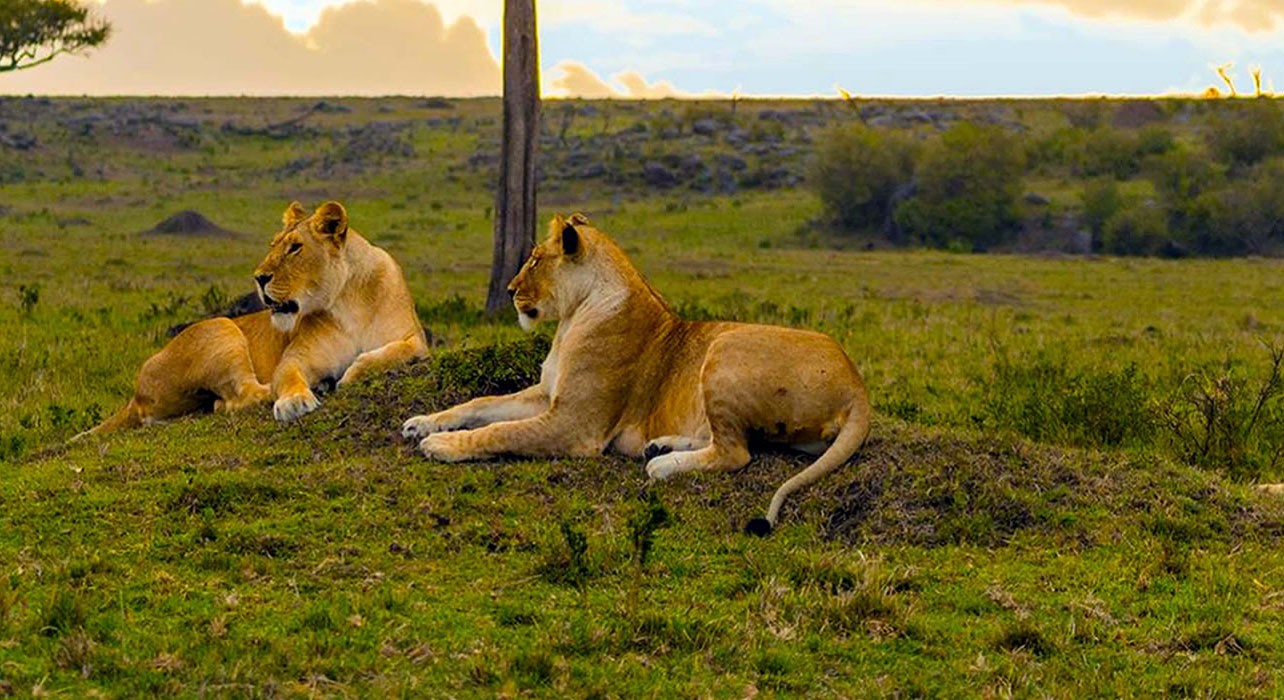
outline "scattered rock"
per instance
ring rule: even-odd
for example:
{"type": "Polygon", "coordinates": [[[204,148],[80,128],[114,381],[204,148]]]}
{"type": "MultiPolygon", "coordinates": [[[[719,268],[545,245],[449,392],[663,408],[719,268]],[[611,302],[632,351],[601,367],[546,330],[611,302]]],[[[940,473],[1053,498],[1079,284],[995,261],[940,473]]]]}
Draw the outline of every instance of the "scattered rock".
{"type": "Polygon", "coordinates": [[[692,126],[692,131],[696,134],[704,136],[714,136],[720,129],[719,121],[709,118],[696,121],[692,126]]]}
{"type": "Polygon", "coordinates": [[[671,187],[677,183],[677,178],[674,173],[661,163],[653,161],[645,163],[643,170],[643,178],[647,184],[655,187],[666,188],[671,187]]]}
{"type": "Polygon", "coordinates": [[[301,107],[299,111],[310,111],[322,113],[351,113],[352,109],[344,105],[329,102],[322,100],[308,107],[301,107]]]}
{"type": "Polygon", "coordinates": [[[1049,204],[1049,200],[1045,197],[1035,192],[1026,192],[1023,198],[1026,203],[1038,206],[1045,206],[1049,204]]]}
{"type": "Polygon", "coordinates": [[[184,210],[170,217],[159,223],[151,229],[145,231],[140,235],[166,235],[220,237],[234,237],[240,234],[219,227],[201,214],[193,210],[184,210]]]}
{"type": "Polygon", "coordinates": [[[747,163],[744,159],[734,155],[728,154],[717,154],[716,159],[717,163],[733,171],[744,171],[747,167],[747,163]]]}

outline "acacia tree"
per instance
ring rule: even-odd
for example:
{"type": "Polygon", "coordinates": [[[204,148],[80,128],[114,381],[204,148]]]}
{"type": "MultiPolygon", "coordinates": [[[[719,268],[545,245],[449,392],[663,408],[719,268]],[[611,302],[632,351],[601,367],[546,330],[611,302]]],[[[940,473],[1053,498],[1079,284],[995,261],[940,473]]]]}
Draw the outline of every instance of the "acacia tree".
{"type": "Polygon", "coordinates": [[[73,0],[0,0],[0,73],[29,68],[48,62],[62,54],[74,54],[103,44],[111,34],[111,26],[105,20],[92,16],[88,8],[73,0]]]}
{"type": "Polygon", "coordinates": [[[496,196],[493,260],[486,309],[489,314],[498,314],[512,309],[506,287],[529,256],[534,245],[536,208],[535,165],[536,140],[539,132],[540,103],[538,49],[534,0],[505,0],[503,51],[503,131],[499,178],[496,196]]]}

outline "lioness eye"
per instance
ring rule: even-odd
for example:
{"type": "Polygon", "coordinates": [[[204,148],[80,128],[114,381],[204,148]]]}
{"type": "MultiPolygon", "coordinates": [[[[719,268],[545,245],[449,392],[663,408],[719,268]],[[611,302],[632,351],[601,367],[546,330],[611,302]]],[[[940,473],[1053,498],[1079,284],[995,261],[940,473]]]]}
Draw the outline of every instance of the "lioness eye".
{"type": "Polygon", "coordinates": [[[302,249],[302,244],[298,242],[293,242],[289,247],[287,253],[292,254],[297,252],[302,249]]]}

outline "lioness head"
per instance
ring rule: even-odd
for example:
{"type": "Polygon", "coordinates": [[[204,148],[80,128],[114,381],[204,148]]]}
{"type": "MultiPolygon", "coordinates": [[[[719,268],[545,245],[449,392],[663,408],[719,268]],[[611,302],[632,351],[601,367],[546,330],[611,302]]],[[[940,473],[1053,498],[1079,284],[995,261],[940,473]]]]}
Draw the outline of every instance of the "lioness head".
{"type": "Polygon", "coordinates": [[[549,319],[556,320],[563,303],[580,291],[579,279],[586,256],[586,237],[581,229],[590,226],[586,215],[576,213],[567,218],[556,214],[550,222],[548,238],[534,248],[530,257],[508,287],[518,313],[520,326],[528,330],[541,320],[549,319]]]}
{"type": "Polygon", "coordinates": [[[299,202],[292,203],[283,214],[283,229],[272,240],[268,254],[253,272],[260,296],[271,311],[271,324],[283,333],[292,330],[300,316],[328,307],[348,279],[348,266],[342,254],[348,231],[348,215],[340,204],[332,201],[321,205],[310,217],[299,202]]]}

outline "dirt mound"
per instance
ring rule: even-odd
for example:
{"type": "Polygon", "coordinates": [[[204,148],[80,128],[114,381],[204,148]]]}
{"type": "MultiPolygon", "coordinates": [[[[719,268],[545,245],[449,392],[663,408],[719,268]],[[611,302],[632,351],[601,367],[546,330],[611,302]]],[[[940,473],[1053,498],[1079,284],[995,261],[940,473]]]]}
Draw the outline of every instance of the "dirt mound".
{"type": "MultiPolygon", "coordinates": [[[[1033,538],[1050,539],[1072,549],[1088,548],[1122,537],[1157,539],[1177,549],[1205,543],[1284,539],[1284,499],[1263,497],[1248,488],[1233,486],[1219,476],[1146,453],[1077,450],[964,430],[931,428],[878,416],[871,440],[850,463],[787,502],[781,518],[784,523],[813,523],[826,538],[855,545],[936,547],[961,544],[995,548],[1033,538]]],[[[413,446],[401,442],[397,429],[407,416],[442,409],[471,397],[515,391],[536,382],[549,341],[535,336],[519,341],[463,351],[444,352],[361,383],[335,395],[329,410],[344,418],[324,432],[349,448],[376,449],[396,446],[413,455],[413,446]]],[[[762,511],[778,484],[811,462],[808,457],[786,452],[755,451],[755,460],[736,473],[683,476],[657,486],[667,504],[711,513],[734,533],[762,511]]],[[[632,500],[642,485],[641,461],[609,455],[593,460],[564,460],[555,477],[557,488],[571,488],[604,503],[632,500]]]]}
{"type": "Polygon", "coordinates": [[[220,227],[198,212],[193,210],[185,210],[173,215],[146,231],[141,235],[163,235],[217,237],[235,237],[240,234],[220,227]]]}

